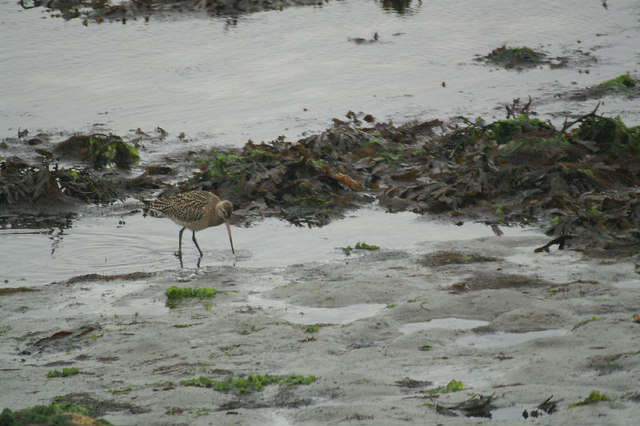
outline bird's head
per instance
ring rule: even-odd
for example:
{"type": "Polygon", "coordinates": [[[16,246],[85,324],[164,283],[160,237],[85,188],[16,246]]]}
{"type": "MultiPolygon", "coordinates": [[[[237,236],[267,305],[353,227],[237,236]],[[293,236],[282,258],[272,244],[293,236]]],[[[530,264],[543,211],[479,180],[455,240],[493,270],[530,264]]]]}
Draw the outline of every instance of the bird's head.
{"type": "Polygon", "coordinates": [[[233,205],[230,201],[226,200],[225,200],[218,202],[215,208],[216,208],[216,215],[225,220],[225,222],[229,220],[232,214],[233,209],[233,205]]]}
{"type": "Polygon", "coordinates": [[[224,220],[228,233],[230,243],[232,251],[235,255],[235,250],[234,250],[229,221],[233,211],[233,205],[229,200],[224,200],[217,203],[215,208],[217,216],[218,216],[224,220]]]}

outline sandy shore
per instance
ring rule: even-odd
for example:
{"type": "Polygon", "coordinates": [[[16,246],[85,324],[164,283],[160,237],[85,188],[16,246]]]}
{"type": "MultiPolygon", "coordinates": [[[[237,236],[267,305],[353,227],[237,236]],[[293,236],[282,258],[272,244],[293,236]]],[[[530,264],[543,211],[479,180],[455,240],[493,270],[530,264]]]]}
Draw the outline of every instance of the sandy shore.
{"type": "Polygon", "coordinates": [[[340,262],[300,264],[277,268],[209,267],[199,270],[165,271],[132,280],[83,280],[53,283],[34,291],[0,295],[1,408],[17,409],[50,402],[55,396],[74,393],[103,402],[105,419],[115,424],[321,425],[326,424],[491,424],[495,423],[568,424],[632,424],[640,415],[638,399],[640,325],[631,320],[640,305],[640,282],[633,263],[590,260],[575,252],[563,251],[533,255],[533,249],[546,242],[546,237],[515,236],[491,237],[461,242],[430,243],[426,234],[423,249],[356,252],[340,262]],[[268,385],[261,391],[244,394],[226,393],[203,387],[182,386],[179,382],[203,376],[217,380],[252,374],[316,376],[312,384],[293,386],[268,385]],[[435,404],[450,407],[475,395],[493,396],[493,419],[437,414],[435,404]],[[164,291],[171,286],[214,287],[225,292],[205,301],[186,302],[173,309],[166,308],[164,291]],[[558,409],[549,415],[540,410],[538,419],[521,417],[552,395],[558,409]],[[612,401],[568,408],[595,390],[607,395],[612,401]],[[463,391],[431,394],[427,391],[445,385],[454,379],[463,383],[463,391]],[[48,371],[76,367],[81,373],[69,377],[47,378],[48,371]]]}

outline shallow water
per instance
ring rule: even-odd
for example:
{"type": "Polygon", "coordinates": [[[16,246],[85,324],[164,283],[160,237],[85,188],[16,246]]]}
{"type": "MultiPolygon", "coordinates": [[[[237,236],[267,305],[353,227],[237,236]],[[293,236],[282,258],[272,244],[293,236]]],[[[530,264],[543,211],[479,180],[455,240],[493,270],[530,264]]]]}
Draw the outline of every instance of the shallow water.
{"type": "MultiPolygon", "coordinates": [[[[542,103],[539,112],[591,110],[593,101],[570,105],[553,99],[554,93],[601,82],[626,72],[638,73],[637,48],[640,4],[633,0],[611,2],[605,11],[599,1],[544,1],[515,3],[504,0],[488,1],[411,2],[411,13],[402,15],[382,9],[379,2],[367,0],[334,1],[321,7],[297,7],[240,17],[237,26],[225,27],[225,20],[196,14],[119,23],[82,25],[81,20],[51,19],[42,7],[23,11],[15,0],[0,0],[0,67],[7,72],[0,73],[0,136],[15,136],[19,128],[83,132],[95,124],[120,134],[139,127],[149,132],[160,125],[174,136],[183,131],[201,145],[242,145],[248,138],[267,141],[283,133],[292,138],[327,127],[331,118],[351,110],[368,112],[382,120],[391,119],[400,122],[413,118],[445,118],[455,115],[503,117],[502,104],[530,95],[542,103]],[[479,65],[473,61],[474,55],[485,54],[503,44],[542,47],[553,56],[567,54],[577,48],[594,53],[600,60],[590,68],[590,74],[579,74],[575,68],[551,70],[547,67],[520,73],[479,65]],[[368,45],[357,45],[346,40],[350,37],[371,37],[376,30],[382,41],[368,45]]],[[[606,101],[601,110],[638,123],[640,104],[618,99],[606,101]]]]}
{"type": "Polygon", "coordinates": [[[404,334],[411,334],[420,331],[432,329],[466,330],[488,325],[489,321],[463,319],[457,318],[439,318],[427,322],[411,323],[405,324],[399,328],[399,331],[404,334]]]}
{"type": "Polygon", "coordinates": [[[545,338],[563,336],[567,334],[567,330],[561,329],[552,329],[548,330],[520,333],[508,333],[500,332],[492,334],[480,335],[470,335],[461,337],[457,341],[458,344],[480,348],[504,347],[511,346],[537,339],[541,338],[545,338]]]}
{"type": "Polygon", "coordinates": [[[253,306],[279,311],[279,317],[284,320],[296,324],[333,324],[342,325],[351,323],[360,319],[372,317],[377,315],[385,309],[386,305],[382,304],[356,304],[333,308],[320,308],[292,305],[280,300],[266,299],[256,295],[248,296],[248,301],[253,306]]]}
{"type": "MultiPolygon", "coordinates": [[[[89,273],[114,274],[139,271],[176,270],[180,268],[179,261],[173,254],[177,249],[179,227],[167,219],[145,218],[139,213],[130,216],[119,214],[112,209],[106,211],[95,209],[80,217],[67,229],[44,230],[40,233],[32,230],[0,230],[0,245],[8,249],[2,260],[2,280],[7,280],[9,285],[39,285],[89,273]],[[101,211],[104,215],[96,217],[101,211]]],[[[201,263],[202,269],[224,265],[280,267],[299,263],[332,261],[346,258],[340,247],[351,246],[360,241],[378,245],[384,250],[409,248],[419,243],[462,240],[493,236],[491,228],[483,224],[469,222],[461,226],[439,222],[409,212],[389,214],[378,208],[366,208],[351,213],[345,218],[322,228],[306,228],[296,227],[276,219],[267,219],[249,228],[231,227],[237,256],[231,254],[225,228],[221,227],[211,228],[197,233],[198,241],[205,254],[201,263]]],[[[196,269],[197,253],[189,232],[183,234],[184,265],[186,269],[196,269]]],[[[504,228],[505,235],[539,235],[534,232],[517,228],[504,228]]],[[[353,250],[351,257],[363,255],[353,250]]],[[[424,251],[424,243],[419,248],[424,251]]]]}

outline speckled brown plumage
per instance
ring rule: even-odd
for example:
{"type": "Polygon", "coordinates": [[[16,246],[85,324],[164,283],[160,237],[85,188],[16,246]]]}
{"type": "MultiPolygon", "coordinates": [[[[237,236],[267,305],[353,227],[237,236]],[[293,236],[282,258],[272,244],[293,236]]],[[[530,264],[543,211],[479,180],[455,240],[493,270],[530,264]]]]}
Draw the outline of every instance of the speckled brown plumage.
{"type": "Polygon", "coordinates": [[[193,240],[201,256],[202,253],[195,237],[195,232],[210,227],[226,223],[232,250],[234,252],[230,229],[228,221],[231,215],[233,208],[232,203],[226,200],[222,200],[216,195],[207,191],[195,190],[155,200],[146,202],[143,211],[144,217],[148,214],[159,217],[166,217],[183,227],[179,232],[179,248],[178,255],[181,255],[181,244],[182,234],[185,228],[193,230],[193,240]]]}

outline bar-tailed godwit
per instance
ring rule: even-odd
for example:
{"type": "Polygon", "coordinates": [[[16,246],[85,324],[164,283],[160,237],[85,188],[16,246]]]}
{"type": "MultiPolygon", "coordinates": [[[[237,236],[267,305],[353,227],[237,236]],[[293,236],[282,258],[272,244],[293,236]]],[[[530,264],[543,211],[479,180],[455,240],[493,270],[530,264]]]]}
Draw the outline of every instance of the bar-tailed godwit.
{"type": "Polygon", "coordinates": [[[195,190],[146,202],[143,211],[143,216],[150,214],[157,217],[166,217],[183,227],[179,232],[179,249],[177,254],[181,257],[182,235],[186,227],[193,231],[193,240],[202,258],[203,254],[196,239],[195,232],[201,230],[224,223],[226,224],[232,251],[235,255],[229,222],[233,209],[232,203],[227,200],[222,200],[216,195],[210,192],[201,190],[195,190]]]}

